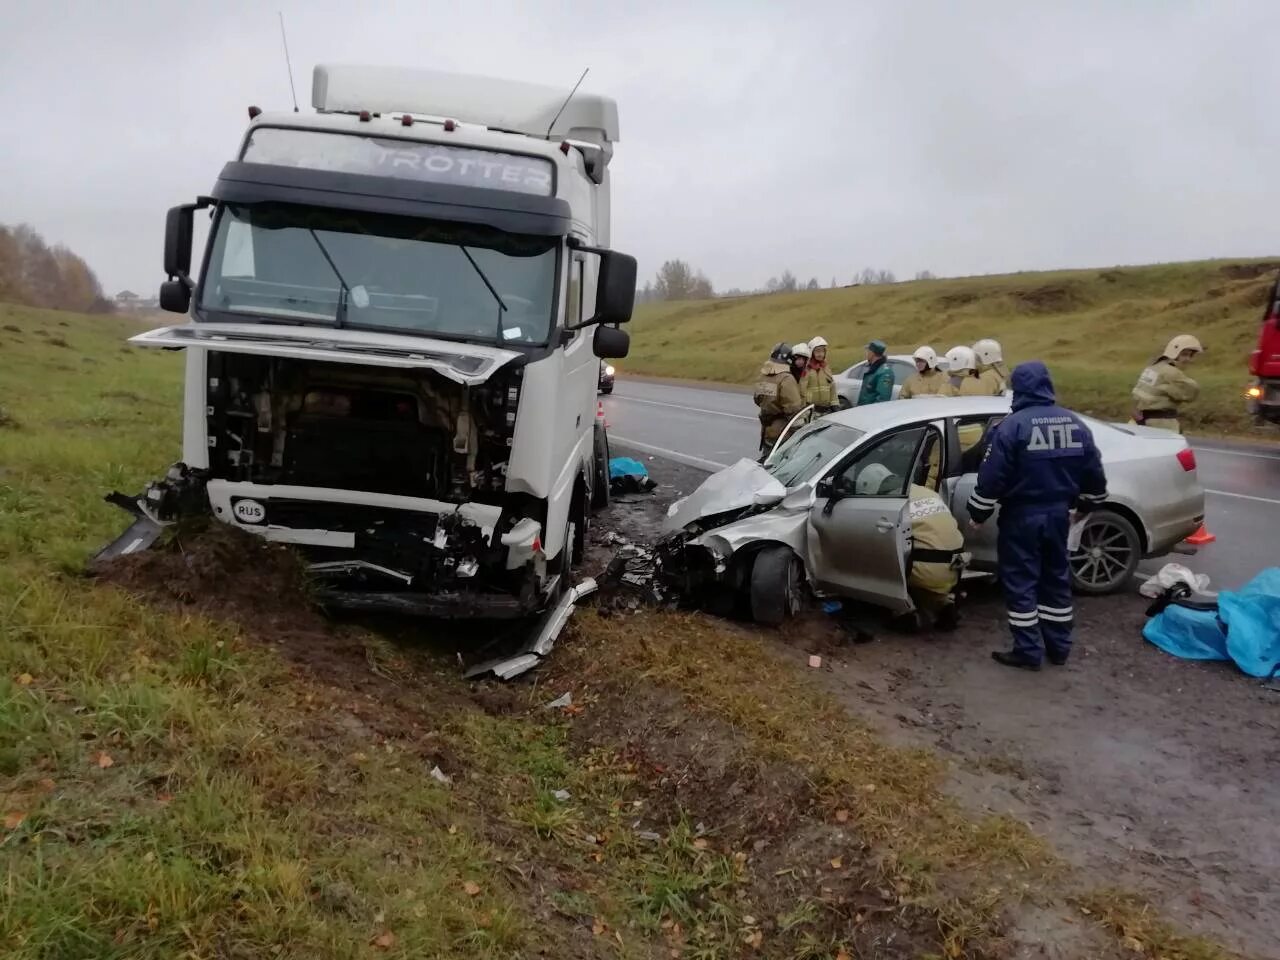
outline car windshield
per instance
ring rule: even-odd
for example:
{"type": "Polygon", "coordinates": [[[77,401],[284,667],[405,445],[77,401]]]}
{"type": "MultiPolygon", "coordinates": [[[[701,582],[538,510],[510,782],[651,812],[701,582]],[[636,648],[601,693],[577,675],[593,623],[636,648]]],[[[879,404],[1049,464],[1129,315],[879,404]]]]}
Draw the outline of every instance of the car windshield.
{"type": "Polygon", "coordinates": [[[516,235],[486,227],[273,203],[247,205],[227,204],[219,218],[200,303],[204,311],[251,316],[258,320],[319,324],[420,333],[483,342],[539,344],[547,341],[552,325],[559,240],[555,238],[516,235]]]}
{"type": "Polygon", "coordinates": [[[786,441],[774,460],[766,466],[767,471],[787,488],[809,481],[836,456],[853,444],[864,435],[863,431],[824,420],[820,420],[802,429],[792,438],[786,441]]]}

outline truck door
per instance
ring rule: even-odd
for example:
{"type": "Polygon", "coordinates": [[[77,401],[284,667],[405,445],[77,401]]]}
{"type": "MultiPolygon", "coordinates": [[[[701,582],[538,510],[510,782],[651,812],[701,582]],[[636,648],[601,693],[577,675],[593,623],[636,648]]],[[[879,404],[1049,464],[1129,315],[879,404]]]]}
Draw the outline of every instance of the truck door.
{"type": "Polygon", "coordinates": [[[941,441],[936,429],[923,424],[900,430],[856,451],[821,480],[808,522],[808,567],[820,590],[865,601],[900,613],[912,609],[906,582],[911,542],[908,491],[912,477],[924,461],[920,460],[926,437],[941,441]]]}

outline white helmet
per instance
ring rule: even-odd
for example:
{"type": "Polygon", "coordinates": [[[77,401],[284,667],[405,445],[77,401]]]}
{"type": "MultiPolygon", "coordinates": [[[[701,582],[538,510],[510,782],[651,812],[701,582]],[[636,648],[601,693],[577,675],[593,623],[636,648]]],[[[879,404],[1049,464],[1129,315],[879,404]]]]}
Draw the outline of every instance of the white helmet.
{"type": "Polygon", "coordinates": [[[900,489],[900,481],[886,465],[879,463],[873,463],[866,466],[858,475],[855,481],[855,493],[860,496],[872,496],[897,493],[900,489]]]}
{"type": "Polygon", "coordinates": [[[809,344],[801,342],[793,346],[791,352],[792,357],[803,357],[807,359],[811,357],[811,350],[809,344]]]}
{"type": "Polygon", "coordinates": [[[946,359],[950,373],[962,373],[976,369],[976,362],[974,350],[966,346],[956,346],[947,352],[946,359]]]}
{"type": "Polygon", "coordinates": [[[821,347],[828,347],[829,345],[827,340],[821,336],[816,336],[807,343],[811,351],[815,351],[821,347]]]}
{"type": "Polygon", "coordinates": [[[974,343],[972,349],[978,361],[987,365],[1003,362],[1002,349],[1000,343],[994,339],[986,338],[974,343]]]}
{"type": "Polygon", "coordinates": [[[931,369],[936,368],[938,361],[937,354],[931,346],[925,345],[916,349],[912,355],[915,360],[925,361],[927,367],[931,369]]]}
{"type": "Polygon", "coordinates": [[[1172,360],[1176,360],[1182,352],[1189,350],[1198,353],[1204,351],[1199,339],[1191,335],[1179,335],[1171,339],[1163,352],[1162,357],[1172,360]]]}

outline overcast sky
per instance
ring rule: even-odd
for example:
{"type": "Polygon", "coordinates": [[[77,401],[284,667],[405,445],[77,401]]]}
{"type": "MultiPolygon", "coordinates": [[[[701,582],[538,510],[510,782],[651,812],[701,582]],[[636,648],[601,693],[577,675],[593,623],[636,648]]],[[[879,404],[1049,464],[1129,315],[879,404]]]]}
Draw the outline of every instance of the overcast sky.
{"type": "Polygon", "coordinates": [[[584,67],[592,69],[585,87],[618,99],[622,134],[614,163],[614,246],[639,256],[642,277],[673,256],[705,269],[718,289],[759,286],[782,270],[844,283],[865,266],[953,274],[1280,253],[1280,219],[1274,211],[1280,136],[1271,49],[1280,34],[1280,2],[1254,2],[882,2],[563,2],[252,3],[221,0],[77,2],[0,0],[0,222],[27,222],[86,257],[108,289],[153,293],[161,278],[163,210],[209,189],[242,136],[248,104],[288,109],[289,94],[275,11],[284,10],[300,103],[309,105],[312,66],[318,62],[376,62],[467,71],[570,86],[584,67]]]}

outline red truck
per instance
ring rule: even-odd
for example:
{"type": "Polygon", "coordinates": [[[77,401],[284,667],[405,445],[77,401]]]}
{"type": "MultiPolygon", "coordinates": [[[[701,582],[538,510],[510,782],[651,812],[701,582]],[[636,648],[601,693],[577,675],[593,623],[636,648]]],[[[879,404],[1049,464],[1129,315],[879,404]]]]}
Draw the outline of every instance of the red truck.
{"type": "Polygon", "coordinates": [[[1249,371],[1256,379],[1245,391],[1249,412],[1261,422],[1280,423],[1280,277],[1278,277],[1267,303],[1257,345],[1249,359],[1249,371]]]}

